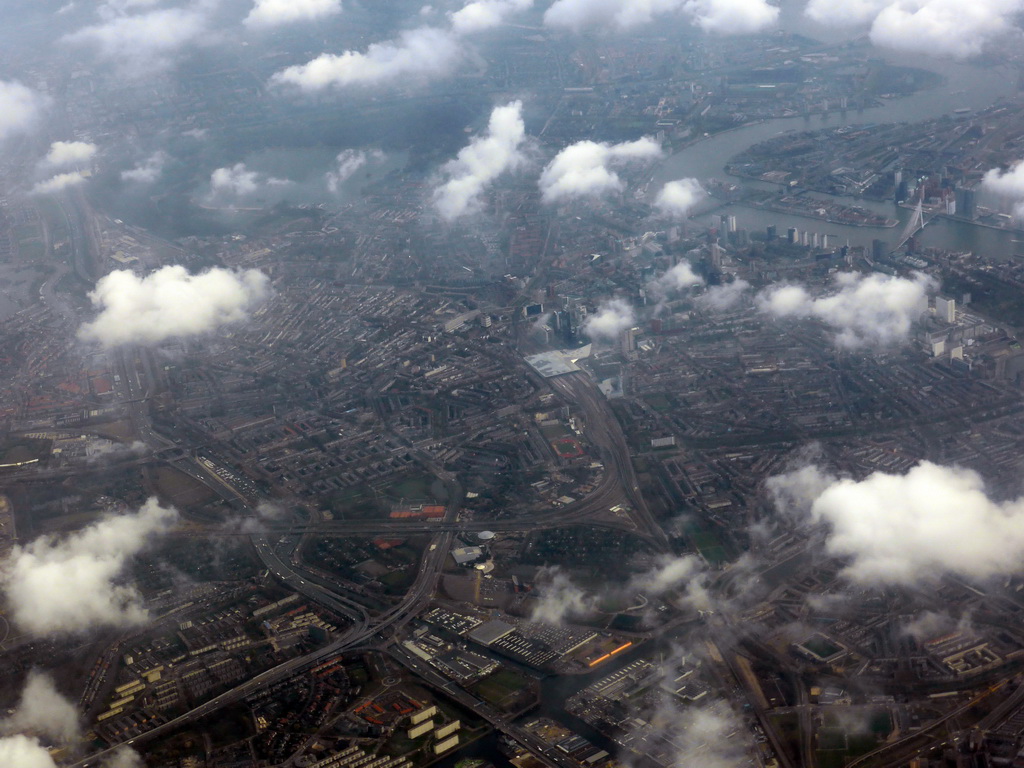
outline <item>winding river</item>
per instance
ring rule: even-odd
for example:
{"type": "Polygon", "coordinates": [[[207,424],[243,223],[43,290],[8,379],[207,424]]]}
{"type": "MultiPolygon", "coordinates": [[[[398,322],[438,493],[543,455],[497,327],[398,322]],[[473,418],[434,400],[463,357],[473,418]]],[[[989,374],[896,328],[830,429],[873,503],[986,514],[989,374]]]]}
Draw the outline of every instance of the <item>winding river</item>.
{"type": "MultiPolygon", "coordinates": [[[[731,158],[755,144],[789,130],[810,130],[847,125],[898,122],[918,122],[941,116],[962,108],[983,109],[1017,92],[1017,71],[1008,67],[991,70],[972,65],[938,60],[909,59],[889,54],[886,59],[896,64],[927,68],[945,77],[943,85],[873,108],[819,116],[776,119],[727,131],[693,143],[669,157],[654,175],[650,189],[656,190],[667,181],[684,177],[727,179],[723,166],[731,158]]],[[[856,227],[828,223],[814,219],[761,210],[734,203],[715,212],[735,214],[739,227],[760,232],[773,223],[783,234],[789,227],[831,235],[840,243],[869,246],[876,237],[895,246],[903,226],[892,228],[856,227]]],[[[1019,234],[939,218],[928,225],[919,238],[920,245],[986,253],[994,255],[1024,254],[1024,242],[1018,242],[1019,234]]],[[[911,212],[893,204],[836,198],[839,202],[855,203],[906,222],[911,212]]],[[[712,216],[695,217],[698,224],[712,223],[712,216]]]]}

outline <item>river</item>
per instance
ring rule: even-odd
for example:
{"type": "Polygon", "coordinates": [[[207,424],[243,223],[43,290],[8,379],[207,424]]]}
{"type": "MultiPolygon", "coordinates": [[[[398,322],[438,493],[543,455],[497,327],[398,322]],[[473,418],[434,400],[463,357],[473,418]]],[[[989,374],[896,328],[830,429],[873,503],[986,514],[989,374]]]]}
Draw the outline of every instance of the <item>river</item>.
{"type": "MultiPolygon", "coordinates": [[[[938,87],[868,109],[806,118],[782,118],[746,126],[697,141],[669,157],[654,175],[650,188],[653,193],[667,181],[685,177],[727,179],[723,167],[729,159],[755,144],[789,130],[810,130],[847,125],[892,122],[918,122],[948,114],[959,108],[983,109],[1016,92],[1017,74],[1015,69],[1004,67],[995,70],[947,61],[907,57],[895,54],[883,54],[884,58],[892,63],[929,69],[943,76],[947,81],[938,87]]],[[[714,216],[696,216],[697,224],[711,224],[722,212],[736,215],[738,226],[752,232],[761,231],[773,223],[782,234],[790,227],[830,235],[836,242],[869,247],[876,238],[895,245],[911,212],[890,203],[874,203],[834,197],[837,201],[862,205],[899,220],[901,225],[894,228],[858,227],[839,225],[813,219],[761,210],[740,204],[732,204],[716,210],[714,216]]],[[[1018,241],[1020,234],[936,218],[917,239],[922,246],[971,251],[995,255],[1024,254],[1024,243],[1018,241]]]]}

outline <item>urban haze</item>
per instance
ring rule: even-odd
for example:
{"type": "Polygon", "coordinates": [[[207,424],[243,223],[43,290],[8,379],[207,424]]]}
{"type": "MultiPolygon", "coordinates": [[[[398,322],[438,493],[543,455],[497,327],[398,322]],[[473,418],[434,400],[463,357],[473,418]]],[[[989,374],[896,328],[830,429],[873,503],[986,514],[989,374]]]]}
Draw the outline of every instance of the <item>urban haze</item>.
{"type": "Polygon", "coordinates": [[[1024,190],[1024,0],[272,0],[0,0],[0,768],[1012,768],[1024,762],[1024,190]]]}

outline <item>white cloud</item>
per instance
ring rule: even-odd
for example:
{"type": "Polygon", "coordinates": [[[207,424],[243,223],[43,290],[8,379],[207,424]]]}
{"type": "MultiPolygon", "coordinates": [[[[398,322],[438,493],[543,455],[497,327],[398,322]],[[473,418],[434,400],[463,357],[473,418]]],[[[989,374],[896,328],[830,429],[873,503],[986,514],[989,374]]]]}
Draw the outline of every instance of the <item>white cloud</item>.
{"type": "Polygon", "coordinates": [[[101,463],[107,461],[113,461],[143,454],[149,450],[148,446],[142,441],[136,440],[130,443],[124,443],[109,441],[95,441],[86,447],[87,463],[101,463]]]}
{"type": "Polygon", "coordinates": [[[613,299],[600,305],[596,314],[588,316],[582,327],[583,331],[592,339],[596,341],[615,341],[622,331],[635,325],[636,317],[633,308],[622,299],[613,299]]]}
{"type": "Polygon", "coordinates": [[[284,186],[290,184],[289,180],[266,176],[254,171],[250,171],[244,163],[238,163],[233,166],[218,168],[212,172],[210,183],[212,197],[242,197],[255,194],[270,186],[284,186]]]}
{"type": "Polygon", "coordinates": [[[537,584],[538,598],[534,603],[530,619],[557,625],[563,623],[566,619],[582,617],[593,611],[595,604],[594,598],[575,585],[565,572],[556,566],[543,569],[537,574],[537,584]]]}
{"type": "Polygon", "coordinates": [[[44,165],[52,167],[62,167],[82,164],[90,161],[96,155],[98,148],[95,144],[78,141],[67,142],[57,141],[52,143],[48,152],[43,161],[44,165]]]}
{"type": "Polygon", "coordinates": [[[852,3],[836,3],[829,0],[811,0],[806,7],[807,15],[820,23],[841,26],[870,24],[870,39],[878,46],[931,55],[944,55],[962,59],[978,55],[993,43],[1004,38],[1019,37],[1020,31],[1016,24],[1017,17],[1024,9],[1024,0],[977,0],[971,3],[960,0],[856,0],[852,3]]]}
{"type": "Polygon", "coordinates": [[[142,8],[150,8],[159,4],[162,0],[103,0],[97,9],[97,13],[103,18],[111,18],[115,16],[120,15],[142,8]]]}
{"type": "Polygon", "coordinates": [[[831,485],[837,481],[836,477],[823,473],[815,464],[808,464],[780,475],[769,478],[766,483],[766,487],[777,509],[785,514],[800,517],[808,515],[815,500],[831,485]]]}
{"type": "Polygon", "coordinates": [[[0,767],[5,768],[57,768],[56,764],[46,749],[40,745],[38,739],[21,735],[0,738],[0,767]]]}
{"type": "Polygon", "coordinates": [[[663,285],[676,290],[692,287],[703,284],[704,282],[703,278],[695,273],[688,261],[681,261],[663,275],[659,282],[663,285]]]}
{"type": "Polygon", "coordinates": [[[131,169],[122,172],[121,175],[122,180],[135,183],[146,184],[155,182],[159,177],[169,158],[165,152],[161,151],[157,151],[151,155],[145,160],[131,169]]]}
{"type": "Polygon", "coordinates": [[[657,561],[653,567],[648,571],[632,578],[627,588],[628,592],[640,592],[650,597],[658,596],[686,585],[701,575],[704,570],[703,564],[697,556],[689,555],[678,557],[663,555],[657,561]]]}
{"type": "Polygon", "coordinates": [[[691,14],[694,23],[705,32],[719,35],[748,34],[759,32],[774,26],[780,13],[779,8],[769,4],[766,0],[691,0],[684,5],[687,12],[691,14]]]}
{"type": "Polygon", "coordinates": [[[452,28],[456,34],[469,34],[483,31],[502,24],[509,16],[529,9],[533,4],[533,0],[474,0],[450,15],[452,28]]]}
{"type": "Polygon", "coordinates": [[[650,23],[658,15],[679,12],[687,0],[556,0],[545,12],[544,21],[547,26],[565,28],[577,31],[589,27],[614,27],[620,29],[627,29],[650,23]]]}
{"type": "Polygon", "coordinates": [[[403,32],[398,39],[370,45],[365,53],[350,50],[338,55],[324,53],[306,64],[289,67],[273,75],[271,82],[278,85],[293,85],[309,93],[332,87],[342,88],[350,86],[384,84],[395,80],[414,81],[445,75],[453,69],[463,55],[462,48],[456,35],[447,30],[426,26],[403,32]]]}
{"type": "Polygon", "coordinates": [[[742,279],[736,279],[731,282],[711,287],[695,301],[700,307],[716,311],[726,311],[734,308],[739,305],[751,288],[750,284],[742,279]]]}
{"type": "Polygon", "coordinates": [[[833,0],[810,0],[805,9],[806,15],[816,22],[831,26],[844,26],[867,25],[872,21],[882,9],[892,2],[892,0],[848,0],[839,4],[833,0]]]}
{"type": "Polygon", "coordinates": [[[760,310],[776,317],[805,317],[810,315],[813,304],[813,300],[806,289],[798,285],[781,285],[767,288],[757,296],[757,303],[760,310]]]}
{"type": "Polygon", "coordinates": [[[340,13],[342,9],[341,0],[255,0],[254,6],[243,22],[247,26],[253,28],[267,28],[289,23],[318,20],[340,13]]]}
{"type": "Polygon", "coordinates": [[[902,625],[900,629],[902,634],[912,637],[919,642],[925,642],[938,636],[946,634],[952,631],[957,627],[957,623],[948,613],[931,611],[923,611],[902,625]]]}
{"type": "Polygon", "coordinates": [[[851,581],[866,585],[913,585],[948,573],[974,580],[1021,572],[1024,567],[1024,498],[996,502],[987,493],[983,479],[973,470],[922,462],[903,475],[876,472],[861,481],[831,478],[813,467],[804,470],[801,478],[785,475],[773,479],[775,487],[786,493],[795,484],[795,497],[814,493],[808,509],[811,519],[827,524],[829,532],[826,544],[828,552],[849,561],[842,574],[851,581]]]}
{"type": "Polygon", "coordinates": [[[145,768],[145,764],[140,755],[130,747],[126,746],[122,746],[110,756],[101,763],[101,768],[145,768]]]}
{"type": "Polygon", "coordinates": [[[141,75],[166,66],[173,60],[173,55],[198,42],[208,33],[210,20],[207,8],[199,3],[189,7],[157,9],[134,15],[111,14],[101,23],[85,27],[65,36],[63,41],[93,47],[99,56],[114,63],[123,74],[141,75]]]}
{"type": "Polygon", "coordinates": [[[256,508],[256,514],[262,520],[271,520],[280,521],[286,517],[286,509],[282,506],[273,502],[267,501],[260,501],[256,508]]]}
{"type": "Polygon", "coordinates": [[[14,135],[24,133],[37,124],[49,102],[48,98],[17,82],[0,80],[0,142],[14,135]]]}
{"type": "Polygon", "coordinates": [[[707,32],[721,34],[742,34],[760,31],[775,24],[780,10],[764,0],[556,0],[545,13],[544,21],[547,26],[578,31],[591,27],[624,30],[648,24],[663,15],[682,15],[707,32]]]}
{"type": "Polygon", "coordinates": [[[107,518],[61,540],[43,536],[24,546],[16,546],[0,566],[0,579],[11,615],[17,625],[34,634],[86,631],[99,626],[130,626],[144,622],[147,616],[138,591],[121,581],[128,560],[144,548],[150,536],[168,529],[178,517],[174,508],[165,508],[152,498],[134,514],[107,518]]]}
{"type": "Polygon", "coordinates": [[[987,0],[967,2],[963,0],[906,0],[890,5],[881,11],[873,23],[870,34],[872,42],[876,45],[932,55],[943,54],[962,59],[980,54],[990,43],[1016,30],[1013,18],[1024,9],[1020,0],[987,0]]]}
{"type": "Polygon", "coordinates": [[[499,176],[521,162],[520,146],[525,138],[525,128],[521,113],[523,105],[519,100],[506,105],[495,107],[490,116],[487,133],[474,139],[458,153],[457,158],[446,164],[442,170],[449,179],[434,191],[434,203],[444,219],[452,220],[468,213],[477,212],[481,204],[480,197],[485,188],[499,176]]]}
{"type": "Polygon", "coordinates": [[[936,287],[933,279],[919,272],[909,279],[875,273],[867,276],[854,273],[839,273],[835,279],[839,290],[828,296],[813,299],[804,288],[798,285],[776,286],[763,291],[756,297],[760,310],[777,317],[816,317],[835,330],[835,343],[842,348],[883,347],[906,343],[913,324],[927,308],[927,294],[936,287]]]}
{"type": "Polygon", "coordinates": [[[559,152],[543,170],[539,182],[544,202],[555,202],[583,196],[595,196],[623,189],[623,183],[611,166],[636,161],[655,159],[661,155],[661,147],[654,139],[647,137],[635,141],[616,144],[600,143],[586,140],[570,145],[559,152]]]}
{"type": "Polygon", "coordinates": [[[649,282],[647,288],[654,296],[662,300],[666,299],[671,292],[692,288],[704,284],[704,279],[693,271],[690,262],[683,260],[655,279],[649,282]]]}
{"type": "MultiPolygon", "coordinates": [[[[465,35],[481,32],[504,23],[509,16],[532,7],[534,0],[472,0],[458,10],[448,14],[449,28],[427,24],[401,33],[396,39],[370,44],[365,52],[348,50],[340,54],[324,53],[303,65],[292,66],[273,74],[271,85],[294,86],[306,92],[314,92],[332,88],[388,84],[394,82],[420,82],[444,76],[452,72],[466,55],[463,39],[465,35]]],[[[423,20],[434,14],[435,9],[427,4],[420,9],[419,15],[423,20]]],[[[272,0],[284,4],[290,0],[272,0]]]]}
{"type": "Polygon", "coordinates": [[[747,754],[748,739],[741,736],[746,730],[742,721],[723,701],[708,705],[683,708],[675,713],[664,726],[664,730],[673,737],[672,741],[677,747],[673,765],[681,768],[695,766],[702,768],[737,768],[752,762],[747,754]]]}
{"type": "Polygon", "coordinates": [[[1014,212],[1017,217],[1024,217],[1024,161],[1019,161],[1006,171],[995,169],[988,170],[982,179],[984,187],[997,194],[1010,198],[1015,201],[1014,212]]]}
{"type": "Polygon", "coordinates": [[[328,190],[332,193],[337,193],[344,182],[370,161],[379,161],[385,158],[384,153],[379,150],[365,151],[347,149],[338,154],[336,159],[337,165],[337,170],[328,172],[325,177],[328,190]]]}
{"type": "MultiPolygon", "coordinates": [[[[598,594],[588,593],[573,582],[565,572],[556,566],[542,569],[537,575],[538,597],[531,614],[532,619],[557,624],[571,618],[581,618],[596,611],[602,599],[611,599],[617,602],[633,600],[640,594],[649,599],[663,599],[667,597],[679,607],[697,611],[712,611],[722,603],[710,593],[711,573],[699,556],[691,554],[682,556],[663,555],[658,557],[649,569],[617,584],[607,585],[598,594]]],[[[742,558],[731,565],[740,579],[733,582],[742,589],[745,579],[753,575],[750,558],[742,558]]]]}
{"type": "Polygon", "coordinates": [[[60,192],[72,187],[82,184],[86,181],[86,177],[79,171],[74,171],[56,175],[46,180],[38,182],[32,189],[30,193],[38,195],[49,194],[60,192]]]}
{"type": "Polygon", "coordinates": [[[94,306],[102,309],[97,318],[80,329],[79,337],[85,340],[98,341],[107,347],[125,344],[154,344],[169,338],[202,335],[226,324],[237,323],[247,319],[249,310],[266,298],[269,292],[268,278],[258,270],[236,271],[216,268],[191,276],[183,266],[167,266],[141,278],[126,270],[111,272],[99,280],[89,296],[94,306]]]}
{"type": "MultiPolygon", "coordinates": [[[[65,744],[72,742],[80,736],[80,725],[77,707],[57,690],[52,679],[48,675],[33,670],[29,675],[18,705],[10,716],[0,721],[0,733],[9,734],[20,732],[32,732],[65,744]]],[[[5,765],[1,760],[0,765],[5,765]]]]}
{"type": "Polygon", "coordinates": [[[698,181],[692,178],[686,178],[666,183],[659,192],[653,205],[663,214],[675,218],[685,218],[696,204],[705,197],[705,193],[698,181]]]}

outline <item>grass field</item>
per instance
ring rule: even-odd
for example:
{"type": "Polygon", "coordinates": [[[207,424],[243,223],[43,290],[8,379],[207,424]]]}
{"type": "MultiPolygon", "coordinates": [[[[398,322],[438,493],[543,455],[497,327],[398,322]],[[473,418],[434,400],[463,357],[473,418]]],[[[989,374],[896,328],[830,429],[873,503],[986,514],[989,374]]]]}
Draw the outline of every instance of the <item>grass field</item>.
{"type": "Polygon", "coordinates": [[[474,691],[479,697],[492,704],[507,711],[513,711],[520,706],[528,684],[528,680],[512,670],[502,669],[482,680],[474,686],[474,691]]]}
{"type": "Polygon", "coordinates": [[[18,250],[19,260],[23,262],[28,261],[37,261],[41,259],[45,256],[45,247],[42,241],[37,238],[32,238],[18,241],[18,250]]]}
{"type": "Polygon", "coordinates": [[[564,425],[559,423],[540,427],[541,434],[549,441],[555,440],[559,438],[568,436],[572,434],[570,430],[564,425]]]}
{"type": "Polygon", "coordinates": [[[155,472],[155,483],[161,496],[167,499],[176,506],[187,508],[191,506],[209,503],[217,498],[215,493],[204,484],[188,475],[170,467],[158,467],[155,472]]]}
{"type": "Polygon", "coordinates": [[[884,708],[842,708],[832,709],[825,714],[822,727],[817,731],[817,757],[820,768],[841,768],[850,761],[875,749],[879,744],[892,730],[892,720],[889,711],[884,708]]]}
{"type": "Polygon", "coordinates": [[[643,397],[651,408],[657,411],[666,411],[671,409],[671,403],[666,395],[662,394],[654,394],[643,397]]]}
{"type": "Polygon", "coordinates": [[[384,488],[383,493],[393,499],[404,499],[408,501],[422,501],[433,500],[437,498],[433,490],[434,478],[428,475],[417,475],[404,478],[384,488]]]}
{"type": "Polygon", "coordinates": [[[713,532],[695,525],[686,526],[686,533],[705,560],[712,565],[719,565],[728,561],[729,556],[717,535],[713,532]]]}

